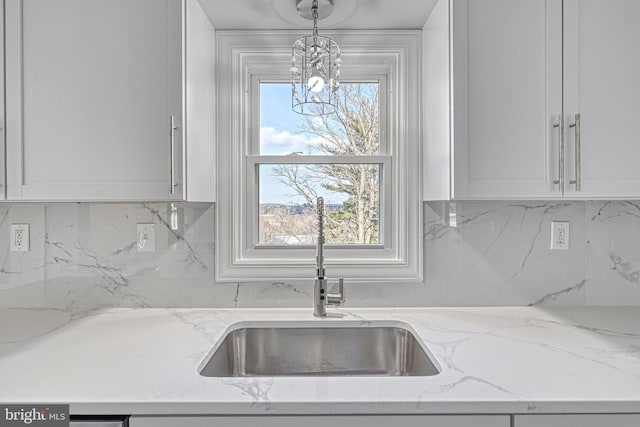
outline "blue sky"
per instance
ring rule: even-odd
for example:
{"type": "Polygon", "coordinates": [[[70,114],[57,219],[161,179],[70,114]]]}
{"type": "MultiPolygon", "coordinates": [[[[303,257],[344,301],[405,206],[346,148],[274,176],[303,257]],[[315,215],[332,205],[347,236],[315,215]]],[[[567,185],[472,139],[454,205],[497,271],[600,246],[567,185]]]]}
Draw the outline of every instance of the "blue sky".
{"type": "Polygon", "coordinates": [[[289,154],[293,152],[302,152],[307,155],[309,141],[310,142],[319,138],[315,135],[297,131],[303,122],[303,117],[292,110],[291,103],[291,84],[261,84],[260,126],[261,130],[261,154],[289,154]]]}
{"type": "MultiPolygon", "coordinates": [[[[260,91],[260,136],[261,154],[268,155],[279,155],[300,152],[307,154],[309,145],[320,138],[316,135],[297,132],[304,117],[292,111],[291,104],[291,84],[261,84],[260,91]]],[[[304,203],[303,199],[293,194],[292,190],[280,183],[277,178],[271,176],[271,167],[262,166],[260,176],[261,187],[260,192],[260,203],[304,203]]],[[[339,197],[334,193],[323,194],[327,203],[341,203],[345,197],[339,197]]]]}
{"type": "MultiPolygon", "coordinates": [[[[300,121],[299,115],[292,110],[291,103],[291,88],[290,84],[260,84],[260,97],[261,101],[260,110],[260,128],[271,127],[279,131],[287,131],[294,134],[300,121]]],[[[282,154],[279,151],[273,152],[268,144],[262,146],[263,151],[262,154],[282,154]]]]}

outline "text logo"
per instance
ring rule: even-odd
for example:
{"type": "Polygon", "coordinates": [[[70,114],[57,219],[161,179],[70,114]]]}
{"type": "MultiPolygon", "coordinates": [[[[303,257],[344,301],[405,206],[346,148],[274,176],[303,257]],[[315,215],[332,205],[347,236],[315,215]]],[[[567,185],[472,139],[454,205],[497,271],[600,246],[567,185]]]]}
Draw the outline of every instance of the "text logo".
{"type": "Polygon", "coordinates": [[[30,426],[53,427],[69,427],[69,405],[0,405],[0,427],[30,426]]]}

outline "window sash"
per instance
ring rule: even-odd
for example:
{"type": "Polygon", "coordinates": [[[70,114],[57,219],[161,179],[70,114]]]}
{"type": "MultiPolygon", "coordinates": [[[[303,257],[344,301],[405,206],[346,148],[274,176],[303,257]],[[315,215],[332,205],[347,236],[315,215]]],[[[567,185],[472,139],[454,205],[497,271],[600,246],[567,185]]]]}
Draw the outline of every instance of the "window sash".
{"type": "MultiPolygon", "coordinates": [[[[379,121],[379,147],[378,151],[380,155],[390,155],[393,151],[389,142],[390,123],[388,123],[389,118],[388,109],[389,97],[387,81],[389,77],[387,74],[367,73],[350,73],[351,77],[347,80],[342,80],[341,83],[378,83],[379,121]]],[[[260,83],[286,83],[290,84],[290,80],[286,80],[286,76],[261,74],[253,74],[251,77],[251,85],[250,94],[251,98],[250,107],[251,105],[250,125],[251,133],[249,139],[249,143],[246,151],[248,155],[260,155],[260,83]]]]}
{"type": "Polygon", "coordinates": [[[393,204],[392,156],[387,155],[345,156],[323,156],[261,155],[246,156],[246,207],[244,220],[246,225],[245,248],[270,250],[281,249],[298,249],[308,247],[308,245],[265,245],[259,244],[259,166],[271,164],[365,164],[377,165],[380,167],[379,222],[380,239],[382,243],[376,244],[327,244],[330,248],[377,250],[391,250],[394,239],[394,221],[397,216],[393,204]]]}
{"type": "Polygon", "coordinates": [[[260,155],[260,83],[277,83],[290,84],[289,76],[257,73],[251,75],[250,80],[251,113],[249,118],[251,132],[245,158],[245,179],[246,207],[244,220],[247,225],[244,244],[246,249],[253,250],[258,249],[268,251],[298,249],[308,247],[304,245],[259,245],[259,164],[370,164],[379,165],[381,169],[379,201],[380,205],[379,220],[380,244],[327,244],[332,248],[340,248],[346,251],[360,249],[364,249],[365,253],[372,250],[390,250],[395,237],[393,233],[393,221],[399,216],[394,212],[392,190],[393,182],[391,165],[393,164],[391,144],[388,136],[389,126],[388,104],[389,100],[388,87],[388,74],[372,72],[372,68],[364,68],[363,71],[349,73],[350,78],[340,83],[378,83],[379,137],[378,154],[372,155],[260,155]]]}

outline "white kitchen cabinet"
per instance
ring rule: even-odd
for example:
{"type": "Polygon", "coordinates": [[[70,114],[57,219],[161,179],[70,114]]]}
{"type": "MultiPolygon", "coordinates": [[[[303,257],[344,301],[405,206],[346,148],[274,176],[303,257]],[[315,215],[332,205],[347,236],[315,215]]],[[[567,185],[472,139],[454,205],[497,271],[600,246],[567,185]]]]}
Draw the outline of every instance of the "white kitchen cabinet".
{"type": "MultiPolygon", "coordinates": [[[[640,127],[637,122],[640,115],[640,26],[636,23],[640,12],[640,2],[636,0],[564,0],[564,97],[566,125],[574,124],[576,114],[580,114],[580,169],[581,189],[577,192],[575,183],[567,186],[568,197],[591,198],[640,198],[640,127]]],[[[567,129],[567,180],[576,180],[576,127],[567,129]]]]}
{"type": "Polygon", "coordinates": [[[562,91],[561,0],[440,0],[424,29],[424,84],[425,116],[424,187],[426,200],[529,197],[544,198],[553,196],[553,170],[549,167],[555,159],[551,149],[557,142],[552,126],[562,110],[562,91]]]}
{"type": "MultiPolygon", "coordinates": [[[[0,84],[0,200],[4,200],[6,197],[5,174],[5,114],[4,91],[4,84],[0,84]]],[[[0,82],[4,82],[4,0],[0,0],[0,82]]]]}
{"type": "Polygon", "coordinates": [[[354,415],[320,415],[314,416],[308,415],[306,416],[228,416],[148,417],[132,416],[129,421],[130,427],[244,427],[328,427],[395,427],[399,426],[408,427],[510,427],[510,419],[508,415],[354,415]]]}
{"type": "Polygon", "coordinates": [[[636,46],[640,30],[632,21],[640,12],[640,3],[628,0],[440,0],[424,29],[424,200],[478,199],[631,198],[640,196],[640,168],[633,167],[640,152],[640,132],[633,120],[640,115],[640,82],[636,77],[640,72],[640,51],[636,46]],[[575,114],[580,114],[581,162],[576,161],[575,114]],[[581,191],[576,191],[576,166],[581,163],[581,191]]]}
{"type": "Polygon", "coordinates": [[[10,200],[184,200],[211,201],[213,197],[213,63],[214,31],[196,0],[11,0],[7,0],[7,195],[10,200]],[[199,158],[187,167],[187,161],[194,157],[199,158]],[[198,178],[189,182],[191,174],[198,178]],[[193,82],[201,85],[196,91],[193,82]]]}
{"type": "Polygon", "coordinates": [[[640,414],[595,414],[573,415],[555,414],[557,415],[518,415],[514,416],[514,427],[603,427],[607,426],[616,427],[637,427],[640,423],[640,414]]]}

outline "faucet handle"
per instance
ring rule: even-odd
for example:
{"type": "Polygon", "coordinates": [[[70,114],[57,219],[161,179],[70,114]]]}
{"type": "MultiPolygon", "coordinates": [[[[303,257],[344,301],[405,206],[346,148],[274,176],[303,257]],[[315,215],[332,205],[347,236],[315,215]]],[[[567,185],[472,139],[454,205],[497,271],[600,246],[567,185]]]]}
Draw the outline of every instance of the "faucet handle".
{"type": "Polygon", "coordinates": [[[338,281],[338,293],[327,294],[327,305],[336,306],[341,306],[344,302],[344,278],[340,277],[338,281]]]}

